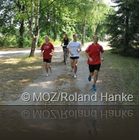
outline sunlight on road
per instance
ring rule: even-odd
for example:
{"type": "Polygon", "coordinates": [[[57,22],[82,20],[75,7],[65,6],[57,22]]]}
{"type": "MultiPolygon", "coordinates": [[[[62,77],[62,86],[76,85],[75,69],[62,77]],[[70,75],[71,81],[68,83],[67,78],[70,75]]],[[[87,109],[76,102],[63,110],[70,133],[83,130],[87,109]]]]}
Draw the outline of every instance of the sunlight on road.
{"type": "MultiPolygon", "coordinates": [[[[0,57],[1,59],[6,58],[8,58],[11,57],[9,58],[14,57],[20,57],[24,55],[29,55],[30,51],[29,49],[24,49],[26,50],[18,51],[0,51],[0,57]]],[[[108,42],[97,42],[103,46],[104,50],[109,50],[112,49],[108,46],[108,42]]],[[[61,46],[55,46],[55,51],[53,52],[63,52],[63,50],[61,46]]],[[[85,51],[86,49],[92,42],[88,42],[90,43],[85,43],[85,45],[86,46],[82,47],[82,51],[85,51]]],[[[41,52],[40,49],[41,48],[37,48],[35,51],[35,55],[37,52],[37,54],[41,52]]]]}

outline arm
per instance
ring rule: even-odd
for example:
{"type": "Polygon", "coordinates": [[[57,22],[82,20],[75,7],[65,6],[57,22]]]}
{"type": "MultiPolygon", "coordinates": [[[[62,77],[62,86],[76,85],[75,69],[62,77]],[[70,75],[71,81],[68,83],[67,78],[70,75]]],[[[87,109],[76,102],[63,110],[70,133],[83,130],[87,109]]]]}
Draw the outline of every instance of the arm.
{"type": "Polygon", "coordinates": [[[93,60],[86,51],[86,55],[90,62],[93,62],[93,60]]]}
{"type": "Polygon", "coordinates": [[[64,37],[62,40],[61,47],[64,41],[64,37]]]}
{"type": "Polygon", "coordinates": [[[77,49],[78,52],[81,52],[81,49],[77,49]]]}
{"type": "Polygon", "coordinates": [[[71,42],[67,45],[68,50],[68,54],[69,52],[72,57],[74,55],[70,52],[70,48],[71,42]]]}
{"type": "Polygon", "coordinates": [[[53,55],[54,51],[54,47],[52,43],[51,44],[51,51],[53,51],[49,54],[52,55],[53,55]]]}
{"type": "Polygon", "coordinates": [[[43,56],[43,51],[41,49],[41,56],[43,56]]]}
{"type": "Polygon", "coordinates": [[[73,55],[70,51],[68,47],[68,51],[73,57],[73,55]]]}
{"type": "Polygon", "coordinates": [[[43,50],[44,52],[43,48],[43,44],[41,47],[41,56],[43,56],[43,50]]]}
{"type": "Polygon", "coordinates": [[[90,48],[90,44],[85,51],[86,53],[86,55],[90,62],[93,62],[93,59],[89,56],[90,48]]]}
{"type": "Polygon", "coordinates": [[[100,50],[101,54],[101,60],[104,61],[104,50],[102,46],[101,46],[100,50]]]}
{"type": "Polygon", "coordinates": [[[49,54],[52,55],[53,55],[54,51],[54,49],[51,50],[53,51],[49,54]]]}
{"type": "Polygon", "coordinates": [[[81,52],[82,45],[80,43],[78,50],[77,48],[77,52],[81,52]]]}
{"type": "Polygon", "coordinates": [[[70,41],[70,39],[68,38],[69,43],[70,41]]]}
{"type": "Polygon", "coordinates": [[[104,61],[104,51],[101,55],[101,60],[104,61]]]}

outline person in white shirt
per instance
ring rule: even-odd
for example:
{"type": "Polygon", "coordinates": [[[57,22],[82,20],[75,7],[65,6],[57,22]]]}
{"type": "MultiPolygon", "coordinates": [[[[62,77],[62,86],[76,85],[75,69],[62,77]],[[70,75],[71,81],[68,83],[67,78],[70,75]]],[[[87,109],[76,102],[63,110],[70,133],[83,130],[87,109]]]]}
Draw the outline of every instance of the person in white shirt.
{"type": "Polygon", "coordinates": [[[69,42],[68,46],[67,46],[70,56],[71,70],[72,72],[74,69],[74,78],[76,78],[77,68],[79,56],[79,52],[80,52],[82,47],[80,42],[77,41],[77,34],[74,34],[73,37],[73,41],[69,42]]]}

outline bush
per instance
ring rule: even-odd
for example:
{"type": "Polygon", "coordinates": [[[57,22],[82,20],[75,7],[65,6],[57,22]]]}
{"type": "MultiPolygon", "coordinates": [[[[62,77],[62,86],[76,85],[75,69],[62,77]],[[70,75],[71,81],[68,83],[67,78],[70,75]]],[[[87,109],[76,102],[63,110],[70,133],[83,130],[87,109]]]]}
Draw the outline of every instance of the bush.
{"type": "Polygon", "coordinates": [[[28,34],[24,34],[24,48],[31,47],[32,45],[32,39],[28,34]]]}
{"type": "MultiPolygon", "coordinates": [[[[45,38],[46,34],[42,36],[39,36],[38,45],[38,47],[41,47],[44,42],[45,44],[45,38]]],[[[61,45],[61,40],[58,40],[54,41],[49,35],[49,39],[51,40],[49,40],[54,46],[61,45]]]]}
{"type": "Polygon", "coordinates": [[[9,47],[17,45],[17,43],[16,36],[9,36],[11,35],[7,36],[0,37],[0,47],[9,47]]]}

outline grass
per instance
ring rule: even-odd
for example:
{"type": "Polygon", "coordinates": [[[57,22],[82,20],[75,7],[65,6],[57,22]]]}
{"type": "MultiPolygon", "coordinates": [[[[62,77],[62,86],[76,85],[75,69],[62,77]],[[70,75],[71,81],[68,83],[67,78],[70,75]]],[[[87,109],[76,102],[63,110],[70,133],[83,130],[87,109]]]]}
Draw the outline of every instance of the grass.
{"type": "Polygon", "coordinates": [[[7,59],[0,59],[0,64],[1,62],[0,69],[0,94],[0,101],[4,103],[5,102],[9,100],[15,100],[19,98],[18,96],[20,92],[21,94],[23,89],[23,88],[33,82],[34,79],[38,77],[37,76],[41,75],[43,67],[42,58],[36,55],[36,56],[32,58],[33,57],[28,58],[30,57],[13,58],[7,59]]]}
{"type": "Polygon", "coordinates": [[[105,61],[103,62],[102,63],[101,71],[99,76],[102,76],[103,78],[103,87],[104,91],[109,93],[110,94],[121,94],[122,92],[126,94],[132,94],[134,97],[134,103],[137,104],[139,103],[139,95],[138,97],[139,89],[139,59],[137,59],[129,57],[124,57],[118,54],[114,54],[109,51],[111,50],[106,50],[105,53],[105,61]]]}

